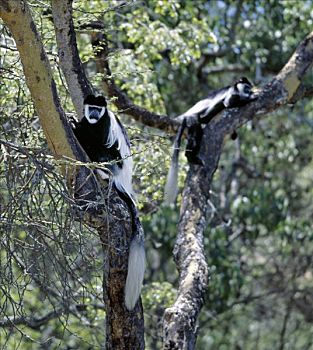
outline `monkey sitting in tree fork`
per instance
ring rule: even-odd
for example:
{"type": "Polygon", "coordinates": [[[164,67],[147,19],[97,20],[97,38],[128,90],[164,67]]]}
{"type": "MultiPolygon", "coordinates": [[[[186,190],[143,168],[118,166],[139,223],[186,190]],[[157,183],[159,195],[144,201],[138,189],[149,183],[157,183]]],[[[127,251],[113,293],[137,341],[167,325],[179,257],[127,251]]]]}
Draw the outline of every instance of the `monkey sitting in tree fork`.
{"type": "Polygon", "coordinates": [[[80,122],[72,120],[74,134],[92,162],[105,162],[109,173],[100,169],[95,169],[102,179],[112,178],[113,185],[121,199],[127,204],[132,216],[132,240],[130,246],[128,261],[128,270],[125,288],[125,304],[128,310],[133,310],[139,298],[145,270],[145,262],[144,235],[139,219],[135,203],[134,195],[132,187],[132,179],[133,165],[129,139],[126,131],[122,124],[112,111],[108,110],[106,99],[102,96],[88,95],[84,101],[84,116],[80,122]]]}

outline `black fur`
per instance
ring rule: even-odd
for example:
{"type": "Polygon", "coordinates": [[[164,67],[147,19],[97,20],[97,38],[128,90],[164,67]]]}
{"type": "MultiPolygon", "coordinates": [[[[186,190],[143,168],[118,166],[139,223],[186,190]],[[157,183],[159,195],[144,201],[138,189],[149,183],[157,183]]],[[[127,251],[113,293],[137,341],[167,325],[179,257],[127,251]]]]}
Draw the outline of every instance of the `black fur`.
{"type": "Polygon", "coordinates": [[[186,147],[185,155],[189,163],[198,164],[202,164],[202,161],[198,156],[200,150],[201,142],[203,135],[203,130],[200,124],[196,124],[188,128],[187,144],[186,147]]]}
{"type": "MultiPolygon", "coordinates": [[[[110,119],[108,115],[107,109],[105,113],[96,124],[90,124],[84,116],[81,121],[75,125],[74,133],[80,144],[83,148],[92,162],[107,162],[118,161],[116,164],[121,168],[123,167],[123,163],[121,160],[121,156],[117,146],[118,146],[117,141],[110,147],[106,146],[107,141],[110,128],[110,119]]],[[[108,168],[112,167],[112,165],[108,163],[108,168]]]]}
{"type": "Polygon", "coordinates": [[[182,123],[178,131],[175,141],[170,170],[168,174],[167,181],[165,188],[164,200],[167,205],[174,202],[176,197],[177,191],[178,161],[179,157],[179,147],[176,145],[180,145],[183,132],[186,127],[188,128],[187,144],[185,154],[189,163],[201,165],[204,163],[199,156],[203,134],[203,128],[218,114],[222,111],[227,108],[241,107],[256,99],[256,98],[252,92],[252,85],[247,78],[242,77],[231,86],[228,86],[212,92],[204,99],[200,101],[183,114],[178,117],[178,118],[182,123]]]}
{"type": "Polygon", "coordinates": [[[106,99],[102,96],[100,96],[88,95],[84,100],[84,105],[89,104],[87,105],[92,105],[102,107],[106,107],[107,105],[106,99]]]}
{"type": "Polygon", "coordinates": [[[129,251],[128,272],[125,287],[125,305],[128,310],[132,310],[135,306],[139,297],[144,274],[144,263],[145,259],[144,242],[144,235],[142,227],[140,223],[133,195],[131,183],[132,173],[132,166],[130,150],[130,143],[126,131],[116,116],[107,110],[107,104],[105,98],[101,96],[96,97],[91,95],[86,98],[84,102],[85,114],[81,121],[74,123],[73,131],[80,144],[92,162],[107,162],[106,167],[112,172],[113,178],[113,184],[121,199],[125,201],[131,213],[132,219],[132,231],[133,235],[129,251]],[[117,140],[111,145],[108,144],[110,134],[112,127],[111,122],[114,127],[114,138],[122,138],[122,140],[117,140]]]}
{"type": "MultiPolygon", "coordinates": [[[[241,107],[256,99],[251,91],[252,85],[246,77],[242,77],[231,86],[230,86],[214,91],[207,96],[205,100],[211,101],[217,98],[216,103],[208,109],[199,111],[197,115],[193,114],[184,118],[188,119],[190,117],[194,118],[196,116],[199,122],[188,127],[188,134],[186,150],[185,155],[190,163],[199,164],[203,164],[202,160],[198,156],[203,135],[203,129],[200,124],[207,124],[219,113],[226,108],[229,108],[241,107]],[[247,95],[243,96],[238,89],[238,84],[246,84],[245,90],[247,91],[247,95]],[[227,99],[227,107],[225,105],[225,98],[222,97],[230,91],[231,97],[227,99]],[[222,98],[218,99],[219,94],[221,97],[222,98]]],[[[188,126],[188,120],[185,124],[188,126]]]]}

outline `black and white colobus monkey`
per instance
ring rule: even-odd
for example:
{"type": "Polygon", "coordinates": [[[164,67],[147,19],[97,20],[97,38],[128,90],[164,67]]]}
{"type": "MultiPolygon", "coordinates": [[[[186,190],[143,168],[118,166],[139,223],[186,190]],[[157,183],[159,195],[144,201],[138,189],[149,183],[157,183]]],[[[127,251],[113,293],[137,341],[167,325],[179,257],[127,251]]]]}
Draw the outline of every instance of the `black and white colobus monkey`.
{"type": "Polygon", "coordinates": [[[182,133],[187,126],[188,132],[186,150],[185,154],[189,163],[202,164],[202,160],[198,156],[200,149],[204,127],[219,113],[226,108],[241,107],[256,99],[256,98],[252,91],[252,85],[247,78],[243,77],[230,86],[228,86],[210,93],[205,99],[201,100],[183,114],[177,117],[182,123],[177,133],[174,143],[174,149],[172,157],[171,166],[168,175],[164,193],[164,200],[165,204],[169,204],[175,201],[177,194],[178,162],[182,133]]]}
{"type": "MultiPolygon", "coordinates": [[[[84,101],[84,116],[80,122],[74,123],[73,131],[79,142],[89,157],[92,162],[108,162],[107,166],[112,176],[112,182],[121,198],[125,201],[131,211],[132,221],[133,236],[130,248],[128,263],[128,271],[125,288],[125,304],[128,310],[132,310],[139,298],[144,275],[145,265],[144,235],[141,228],[135,204],[132,186],[132,171],[133,165],[130,148],[130,143],[125,129],[119,120],[107,107],[106,99],[102,96],[89,95],[84,101]]],[[[102,170],[97,169],[100,176],[105,179],[109,179],[109,174],[102,170]]]]}

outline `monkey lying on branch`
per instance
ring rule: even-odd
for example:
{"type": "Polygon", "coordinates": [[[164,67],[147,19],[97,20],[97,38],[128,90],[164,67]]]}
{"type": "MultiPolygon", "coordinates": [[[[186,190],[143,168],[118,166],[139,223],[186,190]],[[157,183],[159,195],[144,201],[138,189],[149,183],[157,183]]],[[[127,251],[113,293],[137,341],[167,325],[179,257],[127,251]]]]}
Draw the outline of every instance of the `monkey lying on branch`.
{"type": "Polygon", "coordinates": [[[168,175],[164,193],[164,200],[165,204],[169,204],[174,203],[177,195],[178,163],[181,140],[185,128],[188,128],[188,132],[186,150],[185,154],[189,163],[203,165],[202,161],[198,156],[202,140],[204,127],[218,114],[224,109],[229,108],[241,107],[256,99],[252,91],[252,85],[247,78],[243,77],[237,81],[232,86],[228,86],[210,93],[205,99],[201,100],[183,114],[176,118],[181,121],[181,125],[178,130],[174,143],[174,149],[172,157],[170,169],[168,175]]]}

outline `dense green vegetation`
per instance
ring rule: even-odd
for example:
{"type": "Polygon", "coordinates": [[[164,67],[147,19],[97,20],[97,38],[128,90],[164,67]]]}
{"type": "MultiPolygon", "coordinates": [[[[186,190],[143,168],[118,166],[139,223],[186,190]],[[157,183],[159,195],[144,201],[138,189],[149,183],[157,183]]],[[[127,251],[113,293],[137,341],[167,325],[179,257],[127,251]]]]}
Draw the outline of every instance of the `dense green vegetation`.
{"type": "MultiPolygon", "coordinates": [[[[313,277],[312,273],[313,239],[312,211],[313,179],[313,102],[308,98],[247,124],[238,131],[237,141],[227,140],[213,183],[212,194],[212,219],[206,235],[206,253],[210,268],[210,279],[204,307],[200,315],[197,349],[297,349],[313,349],[313,277]]],[[[97,235],[74,220],[75,212],[63,178],[58,171],[57,161],[50,156],[28,92],[18,54],[9,32],[0,22],[0,125],[1,135],[0,196],[0,349],[103,349],[105,312],[102,300],[102,251],[97,235]]],[[[97,71],[89,35],[95,30],[90,24],[101,21],[110,49],[110,65],[115,81],[135,103],[155,112],[175,117],[211,90],[231,83],[243,74],[257,84],[264,85],[287,61],[298,44],[313,27],[313,3],[305,0],[197,1],[188,0],[98,1],[74,2],[74,16],[80,55],[92,83],[101,91],[102,72],[97,71]]],[[[177,276],[172,256],[180,205],[168,209],[162,206],[162,193],[170,158],[171,140],[166,134],[137,123],[127,116],[119,114],[130,135],[135,155],[134,185],[137,193],[145,231],[148,264],[143,295],[145,315],[147,349],[161,349],[163,311],[175,300],[177,276]]],[[[28,1],[49,57],[65,112],[74,112],[59,66],[49,1],[28,1]]],[[[182,156],[180,183],[182,187],[187,164],[182,156]]],[[[306,83],[313,82],[311,73],[306,83]]],[[[109,106],[116,111],[113,100],[109,106]]]]}

